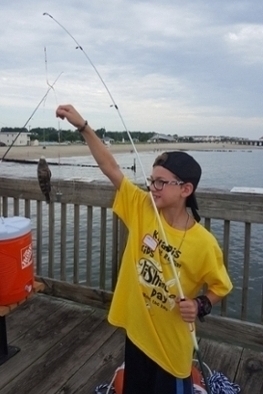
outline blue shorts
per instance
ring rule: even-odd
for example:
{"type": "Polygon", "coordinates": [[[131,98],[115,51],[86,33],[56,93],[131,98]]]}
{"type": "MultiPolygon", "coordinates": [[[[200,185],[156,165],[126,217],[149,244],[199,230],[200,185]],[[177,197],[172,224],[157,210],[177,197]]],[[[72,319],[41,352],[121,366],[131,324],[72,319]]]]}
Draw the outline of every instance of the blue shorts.
{"type": "Polygon", "coordinates": [[[125,350],[125,360],[124,381],[123,394],[194,394],[191,377],[184,379],[180,379],[175,377],[164,370],[157,364],[148,357],[139,349],[126,337],[125,350]]]}

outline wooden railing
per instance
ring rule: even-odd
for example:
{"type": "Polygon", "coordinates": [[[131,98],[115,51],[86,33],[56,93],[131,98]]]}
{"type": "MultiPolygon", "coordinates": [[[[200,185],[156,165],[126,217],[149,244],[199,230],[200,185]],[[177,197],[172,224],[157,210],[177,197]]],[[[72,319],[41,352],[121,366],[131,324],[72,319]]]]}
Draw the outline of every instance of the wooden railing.
{"type": "MultiPolygon", "coordinates": [[[[46,291],[51,294],[90,304],[108,307],[115,286],[122,254],[126,242],[127,230],[119,219],[112,213],[111,208],[115,192],[110,183],[100,182],[83,182],[75,180],[53,181],[52,201],[49,205],[44,202],[36,179],[20,179],[0,177],[0,215],[5,217],[15,215],[31,217],[37,278],[46,282],[46,291]]],[[[216,310],[217,315],[245,321],[262,324],[263,297],[262,293],[263,261],[262,245],[263,235],[263,195],[257,195],[232,193],[228,191],[211,189],[200,189],[197,193],[200,212],[204,226],[215,234],[223,250],[226,265],[234,284],[234,289],[216,310]]],[[[218,330],[221,325],[216,322],[218,330]]]]}

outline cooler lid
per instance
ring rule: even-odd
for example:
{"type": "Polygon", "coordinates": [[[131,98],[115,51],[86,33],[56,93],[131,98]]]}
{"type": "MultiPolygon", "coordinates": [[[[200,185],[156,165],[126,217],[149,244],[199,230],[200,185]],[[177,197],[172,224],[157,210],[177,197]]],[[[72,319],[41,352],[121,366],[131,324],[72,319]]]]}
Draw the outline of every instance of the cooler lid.
{"type": "Polygon", "coordinates": [[[0,241],[7,240],[19,237],[24,235],[30,232],[31,230],[31,220],[27,218],[18,216],[10,217],[5,218],[0,216],[0,241]]]}

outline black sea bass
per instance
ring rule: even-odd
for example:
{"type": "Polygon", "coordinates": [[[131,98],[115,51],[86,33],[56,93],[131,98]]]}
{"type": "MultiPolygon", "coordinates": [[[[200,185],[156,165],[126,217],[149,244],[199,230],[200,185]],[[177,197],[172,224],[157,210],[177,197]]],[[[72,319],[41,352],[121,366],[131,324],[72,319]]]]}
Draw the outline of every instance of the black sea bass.
{"type": "Polygon", "coordinates": [[[38,163],[37,172],[38,180],[40,188],[42,192],[45,197],[48,204],[50,203],[51,182],[51,172],[47,163],[44,156],[41,156],[38,163]]]}

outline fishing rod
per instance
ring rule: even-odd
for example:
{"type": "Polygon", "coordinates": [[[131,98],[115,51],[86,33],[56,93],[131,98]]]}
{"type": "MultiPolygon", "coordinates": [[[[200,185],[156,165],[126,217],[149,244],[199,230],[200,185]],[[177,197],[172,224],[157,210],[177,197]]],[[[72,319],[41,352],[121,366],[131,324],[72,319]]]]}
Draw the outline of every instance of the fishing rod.
{"type": "Polygon", "coordinates": [[[53,88],[57,81],[60,77],[62,73],[62,71],[55,80],[51,86],[50,84],[45,94],[37,105],[33,112],[32,113],[27,120],[22,128],[22,130],[18,133],[14,139],[11,144],[6,151],[0,161],[0,163],[3,161],[10,150],[13,146],[15,142],[18,138],[22,131],[27,125],[34,115],[42,103],[46,98],[49,93],[50,90],[53,89],[53,88]]]}
{"type": "MultiPolygon", "coordinates": [[[[118,107],[108,87],[94,64],[81,45],[69,31],[49,13],[45,12],[42,16],[48,16],[66,32],[76,44],[76,49],[80,49],[83,53],[86,58],[93,68],[106,90],[112,102],[111,107],[115,108],[127,134],[140,165],[145,183],[150,196],[151,200],[157,219],[160,230],[165,243],[168,245],[167,238],[162,224],[160,216],[153,197],[152,193],[150,189],[150,184],[148,180],[139,154],[134,143],[131,135],[126,125],[118,107]]],[[[189,323],[189,328],[193,343],[203,376],[208,394],[210,394],[210,389],[206,378],[198,344],[193,323],[189,323]]],[[[176,270],[171,252],[167,252],[173,273],[175,283],[176,283],[180,298],[181,302],[182,301],[186,300],[182,288],[177,271],[176,270]]]]}

